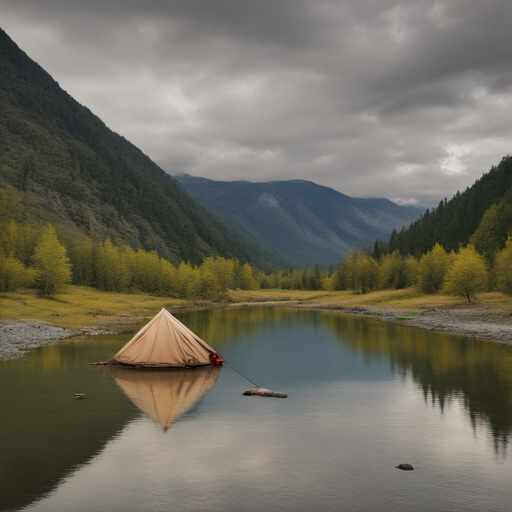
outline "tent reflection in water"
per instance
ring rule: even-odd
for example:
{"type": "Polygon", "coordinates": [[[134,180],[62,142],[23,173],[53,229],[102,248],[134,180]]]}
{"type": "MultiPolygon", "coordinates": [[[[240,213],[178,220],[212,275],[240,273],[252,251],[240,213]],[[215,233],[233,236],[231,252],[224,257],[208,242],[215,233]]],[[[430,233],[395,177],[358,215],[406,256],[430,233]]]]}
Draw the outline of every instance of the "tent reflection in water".
{"type": "Polygon", "coordinates": [[[162,371],[146,369],[136,370],[119,366],[110,366],[109,370],[118,385],[129,399],[140,409],[154,420],[163,431],[167,431],[173,422],[206,395],[217,380],[220,370],[219,366],[209,366],[198,368],[193,371],[185,369],[179,369],[175,371],[162,371]]]}
{"type": "Polygon", "coordinates": [[[172,368],[195,367],[209,365],[221,365],[223,361],[216,351],[163,308],[158,314],[135,335],[117,354],[104,364],[115,365],[126,365],[134,367],[157,368],[172,368]]]}

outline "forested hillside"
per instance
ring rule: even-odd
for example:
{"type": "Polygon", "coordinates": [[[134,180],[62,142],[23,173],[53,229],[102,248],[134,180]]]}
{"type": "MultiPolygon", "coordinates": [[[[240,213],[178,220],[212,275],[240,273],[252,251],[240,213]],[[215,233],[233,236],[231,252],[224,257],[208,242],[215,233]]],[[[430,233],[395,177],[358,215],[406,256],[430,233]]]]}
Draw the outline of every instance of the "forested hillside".
{"type": "Polygon", "coordinates": [[[343,257],[365,244],[371,243],[377,237],[388,237],[393,229],[402,227],[417,219],[425,209],[398,205],[385,198],[352,198],[329,188],[308,181],[298,180],[252,183],[243,181],[223,182],[185,175],[175,177],[195,200],[217,212],[249,236],[298,267],[312,266],[317,263],[326,266],[337,263],[343,257]]]}
{"type": "Polygon", "coordinates": [[[494,166],[470,187],[463,192],[457,192],[453,198],[441,201],[438,207],[424,213],[421,218],[399,232],[393,232],[388,244],[381,242],[374,255],[378,257],[383,252],[391,252],[398,249],[402,255],[421,255],[432,249],[437,242],[448,252],[467,245],[472,240],[477,250],[490,256],[498,250],[504,248],[508,233],[512,226],[512,157],[506,156],[495,168],[494,166]]]}
{"type": "Polygon", "coordinates": [[[16,221],[23,223],[53,223],[61,239],[82,241],[84,235],[96,236],[103,240],[107,237],[136,249],[154,250],[176,264],[183,260],[199,264],[207,256],[237,257],[242,261],[265,262],[265,251],[230,229],[218,219],[212,222],[176,181],[169,176],[137,148],[121,136],[113,132],[96,116],[66,93],[52,77],[33,61],[0,29],[0,187],[4,193],[1,197],[16,196],[14,203],[23,205],[16,221]]]}
{"type": "Polygon", "coordinates": [[[415,286],[419,292],[430,294],[441,292],[460,295],[471,301],[476,294],[487,291],[498,291],[512,296],[512,158],[508,156],[463,192],[459,192],[450,200],[441,201],[437,208],[428,211],[408,228],[393,232],[389,242],[376,240],[372,247],[356,251],[343,261],[331,278],[330,287],[340,290],[359,290],[363,293],[379,289],[398,289],[415,286]]]}

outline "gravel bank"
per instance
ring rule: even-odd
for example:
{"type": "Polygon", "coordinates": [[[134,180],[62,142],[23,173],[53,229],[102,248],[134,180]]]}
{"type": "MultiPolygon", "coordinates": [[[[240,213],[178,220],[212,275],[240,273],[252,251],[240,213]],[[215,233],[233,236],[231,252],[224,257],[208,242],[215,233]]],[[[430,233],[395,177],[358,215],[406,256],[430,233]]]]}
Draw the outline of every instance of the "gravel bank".
{"type": "Polygon", "coordinates": [[[419,315],[414,316],[411,320],[406,321],[407,324],[430,330],[473,337],[505,344],[512,344],[512,316],[506,316],[494,315],[492,311],[484,308],[463,308],[448,310],[426,311],[419,315]]]}
{"type": "Polygon", "coordinates": [[[74,335],[72,331],[57,327],[41,322],[31,320],[17,321],[19,322],[0,320],[0,360],[8,360],[21,358],[27,350],[46,345],[51,344],[74,335]]]}
{"type": "Polygon", "coordinates": [[[408,313],[389,309],[365,308],[354,308],[351,313],[382,317],[383,320],[403,323],[403,324],[429,330],[467,336],[505,344],[512,344],[512,312],[503,314],[497,312],[491,308],[479,306],[460,307],[443,309],[427,309],[413,316],[408,316],[408,313]]]}

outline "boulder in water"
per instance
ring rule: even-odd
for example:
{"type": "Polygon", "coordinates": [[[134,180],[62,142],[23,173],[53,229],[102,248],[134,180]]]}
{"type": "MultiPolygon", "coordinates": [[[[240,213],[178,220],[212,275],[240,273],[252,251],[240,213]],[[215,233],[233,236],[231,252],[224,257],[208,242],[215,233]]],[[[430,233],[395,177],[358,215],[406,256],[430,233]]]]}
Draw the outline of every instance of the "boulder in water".
{"type": "Polygon", "coordinates": [[[399,464],[399,465],[395,467],[402,470],[412,470],[414,469],[412,465],[407,463],[402,463],[404,464],[399,464]]]}

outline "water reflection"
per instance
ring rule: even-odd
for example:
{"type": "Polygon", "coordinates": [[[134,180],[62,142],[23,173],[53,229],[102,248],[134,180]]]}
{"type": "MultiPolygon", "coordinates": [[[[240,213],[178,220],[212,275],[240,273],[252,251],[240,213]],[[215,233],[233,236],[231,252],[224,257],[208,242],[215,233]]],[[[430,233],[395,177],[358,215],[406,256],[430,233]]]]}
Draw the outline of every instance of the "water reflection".
{"type": "Polygon", "coordinates": [[[86,366],[89,361],[103,360],[123,346],[129,338],[109,336],[70,341],[31,352],[24,361],[0,362],[0,475],[0,510],[16,510],[34,501],[34,511],[99,510],[271,510],[277,506],[287,510],[335,510],[342,502],[344,510],[395,510],[405,504],[420,510],[509,510],[511,459],[495,457],[486,436],[473,436],[469,425],[483,423],[500,451],[512,434],[512,349],[500,345],[413,329],[369,318],[281,308],[255,308],[181,314],[178,318],[224,355],[235,366],[262,385],[289,392],[287,401],[242,397],[246,382],[229,369],[201,368],[182,372],[150,371],[86,366]],[[197,407],[164,436],[151,422],[140,418],[140,408],[165,430],[191,407],[197,407]],[[418,470],[405,477],[393,467],[400,462],[418,463],[418,470]],[[87,392],[86,400],[73,400],[74,392],[87,392]],[[139,499],[141,495],[151,496],[150,502],[139,499]]]}
{"type": "Polygon", "coordinates": [[[192,369],[158,370],[152,369],[134,369],[110,366],[109,370],[118,385],[133,404],[153,419],[163,431],[167,431],[176,419],[194,406],[210,390],[217,380],[220,371],[220,367],[203,367],[192,369]]]}
{"type": "Polygon", "coordinates": [[[392,371],[405,376],[408,372],[423,391],[425,399],[435,404],[443,411],[446,403],[461,399],[474,429],[482,422],[491,434],[496,450],[504,449],[512,434],[512,347],[460,336],[441,334],[385,322],[375,319],[336,313],[311,311],[299,311],[286,308],[255,308],[196,312],[184,314],[179,318],[204,339],[209,340],[220,349],[231,340],[255,334],[273,324],[300,324],[330,329],[341,344],[352,352],[361,354],[367,362],[388,359],[392,371]]]}
{"type": "Polygon", "coordinates": [[[119,392],[107,371],[101,368],[87,366],[87,362],[99,360],[105,351],[112,351],[126,342],[126,337],[98,336],[90,339],[68,341],[31,351],[24,360],[0,362],[0,501],[0,510],[15,510],[50,492],[63,478],[103,449],[110,439],[116,436],[137,414],[132,405],[123,400],[119,400],[119,392]],[[87,392],[86,400],[74,400],[75,392],[87,392]]]}
{"type": "Polygon", "coordinates": [[[483,422],[492,435],[495,449],[505,448],[512,434],[512,347],[460,336],[433,333],[426,331],[378,321],[353,317],[326,315],[325,322],[335,333],[340,343],[370,360],[377,358],[388,357],[392,371],[405,375],[411,373],[413,380],[422,388],[425,400],[437,404],[443,411],[446,403],[455,400],[461,400],[475,430],[478,422],[483,422]]]}

